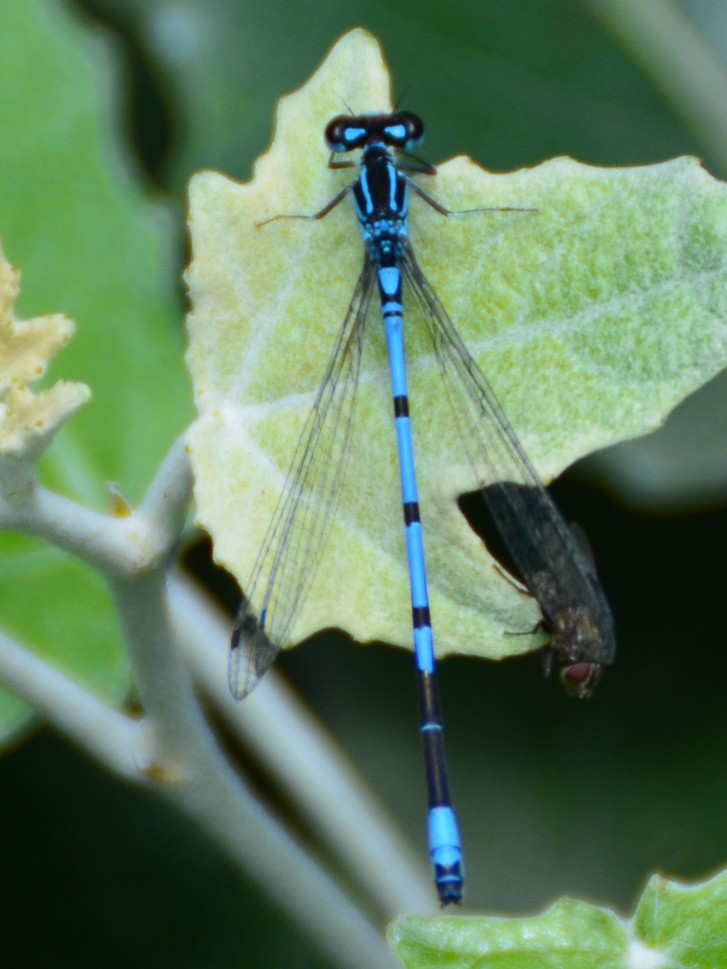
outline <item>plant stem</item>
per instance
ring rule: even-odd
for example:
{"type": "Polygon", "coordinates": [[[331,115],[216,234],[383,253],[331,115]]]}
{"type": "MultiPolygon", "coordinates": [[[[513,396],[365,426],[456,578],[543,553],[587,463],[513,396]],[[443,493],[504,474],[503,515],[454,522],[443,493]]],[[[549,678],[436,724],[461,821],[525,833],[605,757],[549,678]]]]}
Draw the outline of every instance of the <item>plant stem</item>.
{"type": "Polygon", "coordinates": [[[343,891],[252,796],[222,754],[198,704],[177,642],[166,593],[167,565],[179,539],[191,490],[191,475],[181,440],[172,449],[137,513],[116,519],[91,512],[37,485],[0,505],[0,522],[7,527],[42,537],[78,555],[105,575],[115,599],[137,689],[145,713],[139,722],[120,715],[8,638],[0,637],[0,675],[62,732],[125,779],[150,788],[194,820],[215,840],[248,878],[254,879],[333,963],[352,969],[392,969],[396,964],[381,935],[343,891]]]}
{"type": "Polygon", "coordinates": [[[67,737],[106,767],[127,780],[138,781],[139,766],[145,759],[143,752],[145,733],[143,721],[134,719],[112,709],[102,700],[4,633],[0,631],[0,679],[4,685],[26,701],[45,719],[51,722],[67,737]]]}
{"type": "Polygon", "coordinates": [[[672,104],[712,156],[723,177],[727,174],[727,71],[705,39],[689,22],[672,0],[584,0],[586,4],[623,45],[672,104]]]}
{"type": "Polygon", "coordinates": [[[224,718],[231,733],[250,752],[262,770],[271,775],[276,786],[282,787],[330,854],[346,868],[347,876],[359,884],[374,907],[385,917],[403,911],[429,913],[437,910],[430,875],[423,861],[424,855],[415,853],[336,744],[272,670],[252,696],[241,703],[234,701],[227,686],[226,664],[229,641],[229,620],[218,611],[204,594],[185,577],[176,573],[171,579],[169,591],[177,639],[183,649],[194,676],[224,718]]]}

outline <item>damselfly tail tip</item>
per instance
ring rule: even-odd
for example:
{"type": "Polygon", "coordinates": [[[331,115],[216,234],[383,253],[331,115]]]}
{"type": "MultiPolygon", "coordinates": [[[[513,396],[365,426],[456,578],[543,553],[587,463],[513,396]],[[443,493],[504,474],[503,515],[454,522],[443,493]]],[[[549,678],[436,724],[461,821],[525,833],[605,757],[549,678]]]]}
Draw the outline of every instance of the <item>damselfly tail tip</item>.
{"type": "Polygon", "coordinates": [[[463,889],[463,879],[460,864],[450,866],[436,866],[435,875],[435,882],[441,907],[445,908],[449,905],[453,904],[457,905],[461,904],[463,889]]]}

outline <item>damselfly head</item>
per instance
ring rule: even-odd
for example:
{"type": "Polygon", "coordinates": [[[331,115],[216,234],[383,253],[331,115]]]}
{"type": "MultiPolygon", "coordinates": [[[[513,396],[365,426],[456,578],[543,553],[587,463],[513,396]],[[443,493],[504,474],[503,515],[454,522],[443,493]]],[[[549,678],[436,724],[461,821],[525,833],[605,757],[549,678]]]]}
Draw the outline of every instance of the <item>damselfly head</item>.
{"type": "Polygon", "coordinates": [[[392,148],[404,150],[411,150],[420,144],[424,136],[424,125],[420,118],[411,112],[398,111],[390,114],[366,114],[355,116],[340,115],[334,118],[327,125],[325,131],[325,139],[332,152],[346,152],[378,142],[392,148]]]}

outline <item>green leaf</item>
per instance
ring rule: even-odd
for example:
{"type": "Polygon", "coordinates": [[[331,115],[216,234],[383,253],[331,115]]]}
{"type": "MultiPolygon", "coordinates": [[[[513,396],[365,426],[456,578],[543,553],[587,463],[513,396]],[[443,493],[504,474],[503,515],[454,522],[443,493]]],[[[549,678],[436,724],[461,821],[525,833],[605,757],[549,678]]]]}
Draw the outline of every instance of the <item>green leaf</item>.
{"type": "Polygon", "coordinates": [[[525,918],[422,916],[405,915],[394,920],[388,928],[387,938],[407,969],[542,969],[724,969],[727,965],[727,871],[700,885],[685,886],[655,875],[649,882],[632,921],[623,920],[610,911],[574,899],[562,899],[541,916],[525,918]]]}
{"type": "MultiPolygon", "coordinates": [[[[114,52],[106,39],[52,0],[29,0],[16,4],[3,4],[0,13],[0,109],[4,135],[0,143],[0,236],[7,258],[23,271],[20,311],[26,317],[60,311],[76,321],[76,336],[52,366],[49,380],[77,380],[91,387],[93,398],[57,437],[41,465],[42,481],[98,508],[110,506],[104,483],[112,479],[127,499],[138,501],[164,453],[188,419],[188,389],[181,361],[182,340],[178,325],[179,297],[174,288],[173,255],[167,215],[145,192],[120,141],[114,52]]],[[[128,692],[128,677],[112,607],[102,580],[80,564],[38,542],[0,535],[3,581],[0,585],[0,623],[4,630],[105,695],[119,697],[128,692]]],[[[28,718],[28,711],[3,693],[0,697],[0,738],[12,735],[28,718]]]]}
{"type": "Polygon", "coordinates": [[[614,914],[573,899],[563,899],[541,916],[518,919],[491,917],[401,916],[389,924],[387,939],[408,969],[433,969],[446,966],[450,969],[484,969],[490,966],[500,969],[614,969],[623,965],[628,947],[626,925],[614,914]]]}
{"type": "Polygon", "coordinates": [[[722,969],[727,966],[727,871],[723,871],[706,883],[690,885],[680,884],[656,875],[651,878],[641,899],[634,918],[634,932],[648,946],[668,954],[669,964],[684,969],[722,969]]]}
{"type": "MultiPolygon", "coordinates": [[[[494,176],[462,156],[440,166],[436,180],[418,179],[438,200],[455,210],[509,207],[537,209],[530,213],[495,212],[445,218],[414,196],[411,206],[412,240],[422,267],[495,391],[536,468],[547,482],[583,454],[658,427],[674,405],[727,364],[727,191],[691,158],[643,168],[598,169],[562,158],[519,172],[494,176]]],[[[329,169],[322,131],[344,103],[355,113],[389,108],[389,78],[376,42],[361,29],[345,36],[306,86],[281,102],[274,145],[258,162],[253,181],[243,186],[214,173],[201,173],[192,182],[190,207],[194,257],[189,277],[192,300],[190,359],[200,416],[191,437],[200,521],[213,534],[216,556],[245,584],[253,565],[360,270],[363,249],[350,203],[337,206],[323,221],[279,220],[258,229],[256,224],[278,214],[314,214],[351,181],[352,172],[329,169]]],[[[340,626],[358,639],[410,645],[409,595],[383,335],[372,320],[362,366],[358,415],[346,480],[317,579],[290,635],[294,642],[325,626],[340,626]]],[[[458,510],[456,496],[477,486],[451,419],[436,364],[415,307],[409,306],[407,337],[422,513],[427,542],[431,599],[440,649],[498,658],[542,645],[542,636],[507,635],[532,630],[539,617],[537,607],[501,576],[458,510]]]]}

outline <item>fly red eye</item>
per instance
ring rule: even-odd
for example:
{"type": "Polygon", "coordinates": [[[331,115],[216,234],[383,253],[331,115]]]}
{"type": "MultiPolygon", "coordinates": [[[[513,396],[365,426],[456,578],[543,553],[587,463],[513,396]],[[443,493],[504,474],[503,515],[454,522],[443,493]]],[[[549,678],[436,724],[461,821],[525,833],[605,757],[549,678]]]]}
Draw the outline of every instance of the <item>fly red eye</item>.
{"type": "Polygon", "coordinates": [[[581,662],[583,663],[575,663],[563,668],[560,673],[562,683],[568,693],[580,699],[589,698],[603,675],[603,664],[581,662]]]}

